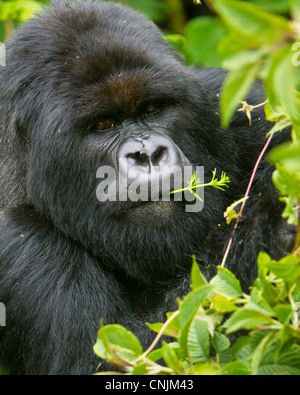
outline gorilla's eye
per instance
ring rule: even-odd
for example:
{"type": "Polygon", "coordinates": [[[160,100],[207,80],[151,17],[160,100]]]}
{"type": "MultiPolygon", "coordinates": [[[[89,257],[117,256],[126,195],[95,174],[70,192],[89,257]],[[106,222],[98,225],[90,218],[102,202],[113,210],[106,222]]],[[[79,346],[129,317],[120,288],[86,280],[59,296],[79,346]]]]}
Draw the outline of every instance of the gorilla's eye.
{"type": "Polygon", "coordinates": [[[100,122],[99,122],[97,126],[97,130],[100,131],[110,129],[115,127],[115,123],[113,121],[109,120],[104,120],[100,122]]]}
{"type": "Polygon", "coordinates": [[[158,108],[153,105],[148,105],[150,106],[145,107],[143,111],[146,115],[154,113],[158,111],[158,108]]]}

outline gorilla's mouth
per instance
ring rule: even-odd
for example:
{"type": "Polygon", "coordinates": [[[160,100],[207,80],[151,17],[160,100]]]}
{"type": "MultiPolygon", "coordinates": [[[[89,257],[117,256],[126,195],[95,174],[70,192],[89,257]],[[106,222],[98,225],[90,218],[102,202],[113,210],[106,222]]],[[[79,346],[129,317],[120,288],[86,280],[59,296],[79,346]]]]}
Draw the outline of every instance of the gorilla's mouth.
{"type": "Polygon", "coordinates": [[[199,202],[195,196],[190,193],[181,193],[181,190],[176,190],[180,193],[173,194],[174,188],[170,189],[160,190],[158,194],[151,195],[150,188],[147,194],[141,198],[132,200],[128,198],[126,201],[118,200],[114,202],[107,203],[111,208],[112,216],[116,221],[120,221],[123,223],[131,223],[148,225],[151,223],[158,226],[172,222],[172,219],[182,221],[187,212],[191,212],[195,213],[201,211],[203,207],[198,209],[196,207],[199,202]]]}

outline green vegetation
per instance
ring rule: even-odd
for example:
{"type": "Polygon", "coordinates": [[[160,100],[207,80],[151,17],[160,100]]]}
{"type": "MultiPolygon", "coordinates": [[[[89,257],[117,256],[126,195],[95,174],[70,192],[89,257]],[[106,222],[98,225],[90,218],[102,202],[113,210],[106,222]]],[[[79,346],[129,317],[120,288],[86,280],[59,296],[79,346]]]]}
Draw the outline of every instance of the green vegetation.
{"type": "Polygon", "coordinates": [[[258,260],[259,277],[253,285],[250,295],[243,294],[240,283],[232,273],[220,266],[217,275],[208,284],[194,261],[192,272],[192,290],[179,304],[178,311],[169,313],[166,324],[147,324],[153,331],[172,337],[174,341],[170,343],[163,342],[162,347],[153,351],[154,344],[144,352],[137,338],[123,327],[116,325],[104,326],[100,329],[97,343],[94,349],[97,355],[115,365],[128,374],[135,375],[160,374],[223,375],[300,375],[300,332],[298,315],[300,288],[300,259],[295,256],[289,256],[276,263],[266,254],[261,253],[258,260]],[[242,329],[250,331],[249,335],[240,337],[232,347],[228,335],[242,329]],[[158,360],[163,360],[165,364],[160,364],[158,360]],[[225,315],[230,316],[226,320],[225,315]]]}
{"type": "MultiPolygon", "coordinates": [[[[210,263],[218,266],[218,275],[208,283],[194,261],[192,272],[192,290],[184,299],[178,301],[178,311],[168,313],[166,323],[147,324],[159,336],[147,351],[143,351],[138,338],[119,325],[101,326],[94,352],[101,358],[105,359],[127,374],[137,374],[256,375],[300,375],[300,230],[299,226],[300,196],[300,0],[209,0],[203,1],[211,11],[211,16],[195,18],[188,22],[182,12],[184,4],[180,1],[138,0],[124,2],[140,10],[157,22],[169,21],[166,38],[173,46],[185,56],[187,64],[214,67],[222,66],[229,71],[221,96],[222,126],[226,129],[236,111],[244,111],[251,125],[251,114],[259,106],[265,105],[267,119],[275,123],[272,131],[266,130],[266,150],[275,134],[287,127],[291,127],[291,142],[273,150],[267,159],[277,168],[273,174],[273,181],[286,205],[283,215],[289,223],[298,226],[298,234],[293,254],[275,263],[266,253],[261,253],[258,259],[258,277],[248,294],[244,294],[236,277],[224,267],[227,261],[210,263]],[[267,103],[247,103],[243,101],[257,77],[262,80],[266,91],[267,103]],[[162,334],[169,336],[174,340],[170,343],[163,342],[161,348],[154,349],[162,334]],[[247,332],[231,345],[230,335],[243,329],[247,332]]],[[[0,1],[0,40],[7,38],[15,26],[38,10],[44,1],[11,1],[0,1]]],[[[250,183],[240,212],[236,213],[234,209],[241,201],[235,203],[226,211],[227,222],[235,221],[237,227],[251,189],[250,183]]],[[[196,180],[192,180],[190,186],[192,191],[197,187],[196,180]]]]}
{"type": "MultiPolygon", "coordinates": [[[[94,352],[128,374],[251,375],[300,375],[300,369],[300,240],[299,233],[293,254],[275,263],[265,252],[260,254],[258,260],[258,277],[251,288],[249,295],[244,294],[236,277],[225,268],[226,256],[218,269],[218,275],[207,284],[195,261],[192,272],[192,291],[182,300],[178,300],[178,310],[168,314],[166,323],[146,324],[159,335],[149,349],[143,352],[141,345],[134,335],[118,325],[101,326],[94,352]],[[229,335],[245,329],[246,335],[239,337],[232,346],[229,335]],[[162,348],[154,349],[163,334],[174,339],[171,343],[162,342],[162,348]]],[[[291,142],[272,151],[268,158],[276,167],[273,177],[274,183],[282,195],[281,200],[287,204],[283,214],[290,224],[299,225],[300,173],[300,101],[299,86],[300,80],[298,52],[300,45],[296,44],[300,38],[300,0],[270,2],[260,1],[250,2],[231,0],[206,0],[207,4],[218,16],[195,19],[187,24],[184,36],[166,37],[174,47],[186,56],[187,62],[208,66],[223,66],[229,73],[222,90],[221,103],[222,126],[227,129],[236,110],[245,111],[251,126],[251,113],[259,106],[265,105],[267,119],[276,123],[271,131],[266,131],[266,146],[257,163],[257,167],[274,134],[289,126],[293,129],[291,142]],[[263,81],[268,99],[266,103],[247,103],[243,101],[257,77],[263,81]]],[[[225,212],[228,222],[235,221],[237,227],[251,189],[251,182],[238,215],[234,210],[237,202],[225,212]]],[[[191,189],[195,182],[191,180],[191,189]]]]}

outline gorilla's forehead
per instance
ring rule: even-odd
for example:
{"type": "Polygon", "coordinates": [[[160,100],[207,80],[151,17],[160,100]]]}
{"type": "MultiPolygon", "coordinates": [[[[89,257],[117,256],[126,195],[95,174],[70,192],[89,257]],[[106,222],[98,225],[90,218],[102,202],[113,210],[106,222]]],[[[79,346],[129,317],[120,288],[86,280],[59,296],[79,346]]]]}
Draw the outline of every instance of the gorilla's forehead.
{"type": "Polygon", "coordinates": [[[143,35],[143,29],[138,37],[135,36],[135,24],[132,28],[129,22],[129,30],[121,33],[109,26],[100,30],[97,28],[89,30],[83,34],[73,43],[68,43],[67,50],[62,49],[61,53],[63,53],[68,65],[71,65],[70,72],[77,77],[82,77],[93,82],[101,80],[112,74],[117,75],[129,70],[150,70],[158,75],[169,75],[168,70],[180,69],[184,73],[184,69],[181,62],[175,54],[159,34],[154,34],[155,38],[150,45],[148,41],[149,37],[143,35]]]}
{"type": "Polygon", "coordinates": [[[8,46],[7,57],[12,69],[24,68],[23,80],[35,84],[35,92],[40,102],[44,92],[51,91],[56,97],[73,98],[75,103],[77,98],[100,98],[104,107],[106,99],[111,103],[117,100],[114,104],[124,106],[125,98],[127,106],[131,111],[141,98],[163,96],[175,97],[187,73],[178,57],[161,36],[161,33],[154,24],[135,12],[118,4],[99,2],[78,2],[67,3],[59,1],[49,10],[22,26],[8,46]],[[51,86],[48,91],[44,90],[47,84],[51,86]],[[22,58],[22,66],[17,62],[22,58]]]}
{"type": "Polygon", "coordinates": [[[143,107],[150,104],[161,106],[169,104],[174,105],[181,103],[184,100],[188,100],[188,92],[185,85],[177,81],[181,78],[174,72],[163,74],[154,69],[140,68],[136,69],[134,68],[106,74],[92,82],[82,80],[74,89],[74,95],[77,99],[74,100],[74,104],[78,104],[77,108],[82,108],[85,115],[92,118],[97,117],[130,117],[139,114],[143,107]]]}
{"type": "MultiPolygon", "coordinates": [[[[34,98],[40,107],[42,102],[47,116],[52,110],[58,112],[57,108],[49,110],[49,94],[53,95],[62,105],[65,111],[76,115],[82,108],[85,115],[93,117],[120,111],[130,115],[136,113],[146,101],[156,101],[176,103],[187,101],[194,81],[191,73],[184,67],[180,58],[163,39],[159,30],[142,16],[118,4],[98,2],[74,3],[58,2],[54,7],[22,26],[8,46],[7,58],[12,72],[16,72],[16,81],[19,81],[19,69],[24,69],[20,83],[34,86],[34,98]]],[[[18,84],[13,85],[18,92],[18,84]]]]}
{"type": "Polygon", "coordinates": [[[156,70],[140,68],[138,69],[127,70],[108,75],[105,79],[91,86],[91,88],[88,93],[96,102],[100,102],[104,112],[113,108],[124,112],[131,116],[139,111],[141,106],[150,102],[172,102],[174,103],[182,98],[183,92],[176,84],[176,81],[172,75],[158,73],[156,70]]]}

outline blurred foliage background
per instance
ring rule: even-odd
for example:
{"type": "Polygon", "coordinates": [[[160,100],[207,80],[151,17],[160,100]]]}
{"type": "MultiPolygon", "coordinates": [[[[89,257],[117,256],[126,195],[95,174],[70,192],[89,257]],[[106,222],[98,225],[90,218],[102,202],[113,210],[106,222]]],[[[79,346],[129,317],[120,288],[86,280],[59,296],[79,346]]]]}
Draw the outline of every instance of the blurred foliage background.
{"type": "MultiPolygon", "coordinates": [[[[226,36],[226,32],[223,25],[219,21],[216,16],[212,14],[205,4],[198,5],[192,0],[119,0],[118,2],[125,4],[143,13],[149,18],[159,25],[167,35],[171,35],[170,40],[177,49],[185,55],[188,64],[194,64],[207,67],[216,67],[221,65],[221,58],[225,56],[220,51],[218,47],[222,38],[226,36]],[[180,35],[176,38],[174,35],[180,35]]],[[[4,42],[12,33],[15,28],[20,24],[40,10],[42,6],[49,4],[49,0],[0,0],[0,42],[4,42]]],[[[273,11],[283,13],[288,13],[288,0],[245,0],[243,1],[261,5],[273,11]]]]}

